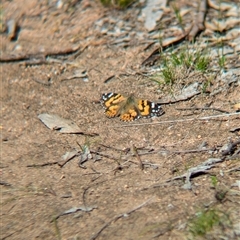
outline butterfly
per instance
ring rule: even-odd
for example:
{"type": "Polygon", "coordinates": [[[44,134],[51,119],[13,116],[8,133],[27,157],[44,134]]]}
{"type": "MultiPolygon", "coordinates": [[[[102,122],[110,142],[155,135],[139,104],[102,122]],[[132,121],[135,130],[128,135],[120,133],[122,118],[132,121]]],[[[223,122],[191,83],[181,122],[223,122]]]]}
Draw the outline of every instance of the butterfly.
{"type": "Polygon", "coordinates": [[[101,98],[101,103],[105,110],[105,113],[107,117],[111,118],[119,116],[122,121],[132,121],[141,118],[149,118],[162,115],[164,112],[160,105],[160,104],[152,102],[151,101],[138,99],[131,95],[128,97],[122,95],[118,93],[104,93],[101,98]]]}

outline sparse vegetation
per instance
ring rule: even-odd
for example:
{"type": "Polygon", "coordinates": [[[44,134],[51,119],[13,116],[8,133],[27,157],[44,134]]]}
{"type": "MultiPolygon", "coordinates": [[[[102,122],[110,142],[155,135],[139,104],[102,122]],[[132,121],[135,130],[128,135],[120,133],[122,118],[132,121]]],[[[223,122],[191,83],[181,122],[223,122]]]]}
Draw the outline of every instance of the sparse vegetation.
{"type": "MultiPolygon", "coordinates": [[[[199,71],[203,73],[204,74],[208,69],[210,61],[210,57],[206,54],[200,50],[196,51],[192,51],[185,47],[182,47],[180,50],[171,52],[170,54],[164,53],[162,53],[161,59],[163,59],[161,67],[162,69],[160,74],[154,76],[151,80],[154,80],[160,84],[168,85],[172,86],[173,84],[179,80],[183,79],[189,75],[189,73],[195,71],[199,71]]],[[[206,88],[207,86],[210,83],[207,83],[206,88]]]]}
{"type": "Polygon", "coordinates": [[[182,17],[180,13],[180,9],[179,6],[178,8],[176,4],[172,4],[172,7],[178,22],[181,28],[184,29],[183,26],[183,21],[182,17]]]}
{"type": "Polygon", "coordinates": [[[134,2],[134,0],[100,0],[100,1],[104,6],[109,7],[114,7],[118,8],[123,9],[127,8],[130,4],[134,2]]]}
{"type": "Polygon", "coordinates": [[[213,226],[217,225],[221,222],[220,217],[217,211],[213,209],[209,209],[211,210],[201,211],[197,213],[195,218],[191,221],[189,228],[193,236],[198,236],[198,235],[202,236],[204,235],[213,228],[213,226]]]}

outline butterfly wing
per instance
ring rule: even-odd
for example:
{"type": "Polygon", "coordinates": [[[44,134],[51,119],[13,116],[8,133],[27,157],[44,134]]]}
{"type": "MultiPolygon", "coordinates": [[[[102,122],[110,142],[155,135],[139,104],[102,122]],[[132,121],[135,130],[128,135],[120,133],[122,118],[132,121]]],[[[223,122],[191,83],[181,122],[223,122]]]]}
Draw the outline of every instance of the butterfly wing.
{"type": "Polygon", "coordinates": [[[138,108],[142,118],[148,118],[152,117],[157,116],[157,117],[163,114],[165,114],[164,113],[163,109],[162,109],[160,104],[156,103],[146,100],[139,100],[138,103],[138,108]]]}
{"type": "Polygon", "coordinates": [[[126,99],[125,97],[120,94],[114,93],[106,93],[104,94],[103,94],[101,99],[101,103],[105,110],[105,115],[106,113],[107,117],[112,118],[117,116],[120,114],[120,110],[122,105],[126,99]]]}

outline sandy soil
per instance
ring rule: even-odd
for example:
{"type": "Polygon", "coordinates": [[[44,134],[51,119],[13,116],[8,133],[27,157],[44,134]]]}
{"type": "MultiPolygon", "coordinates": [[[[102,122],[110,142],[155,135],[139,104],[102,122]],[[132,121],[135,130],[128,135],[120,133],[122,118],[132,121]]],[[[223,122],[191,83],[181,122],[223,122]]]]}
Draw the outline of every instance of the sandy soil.
{"type": "MultiPolygon", "coordinates": [[[[214,95],[202,93],[184,101],[162,105],[165,114],[159,118],[138,120],[131,123],[120,122],[119,118],[107,119],[99,101],[102,93],[111,92],[133,94],[140,98],[157,102],[170,93],[161,91],[157,83],[138,73],[138,67],[153,49],[142,50],[149,44],[139,40],[131,40],[128,46],[111,43],[116,37],[99,32],[96,22],[103,18],[109,28],[107,19],[119,18],[140,29],[141,22],[135,23],[137,17],[131,17],[133,13],[138,13],[140,8],[123,11],[105,9],[96,1],[69,2],[65,7],[57,8],[56,1],[51,3],[35,1],[17,0],[19,1],[3,1],[4,20],[15,19],[20,27],[18,39],[10,42],[8,34],[1,34],[2,48],[2,58],[19,57],[17,61],[1,62],[1,161],[0,165],[1,185],[1,239],[187,239],[191,238],[188,222],[200,211],[211,207],[226,214],[227,219],[206,234],[206,239],[237,239],[239,232],[239,188],[235,186],[239,178],[239,154],[232,158],[227,158],[206,172],[191,179],[192,190],[183,189],[184,178],[167,182],[167,180],[185,173],[190,169],[211,158],[223,158],[219,148],[230,142],[239,139],[239,131],[229,131],[239,126],[239,115],[205,120],[185,120],[192,118],[224,114],[213,110],[179,110],[179,108],[200,107],[209,106],[234,113],[233,105],[240,101],[239,86],[232,84],[227,90],[214,95]],[[66,119],[70,119],[78,125],[83,134],[65,134],[49,129],[37,118],[41,113],[56,114],[66,119]],[[70,160],[61,168],[58,163],[64,154],[75,150],[82,152],[79,145],[87,147],[93,156],[79,168],[79,157],[70,160]],[[227,193],[222,202],[215,195],[227,188],[227,193]],[[81,208],[75,213],[58,216],[73,207],[81,208]],[[87,73],[87,78],[70,78],[79,73],[87,73]],[[143,171],[139,166],[139,158],[144,163],[143,171]],[[218,183],[213,185],[213,175],[218,183]],[[113,75],[109,81],[104,81],[113,75]],[[180,122],[174,120],[186,119],[180,122]]],[[[149,34],[143,31],[143,39],[149,34]]]]}

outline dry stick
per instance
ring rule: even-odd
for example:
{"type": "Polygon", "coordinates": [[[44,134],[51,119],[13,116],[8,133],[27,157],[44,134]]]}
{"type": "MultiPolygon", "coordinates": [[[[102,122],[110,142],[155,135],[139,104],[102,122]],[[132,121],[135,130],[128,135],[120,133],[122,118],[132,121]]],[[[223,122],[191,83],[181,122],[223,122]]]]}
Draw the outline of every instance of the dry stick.
{"type": "Polygon", "coordinates": [[[199,8],[199,11],[194,22],[194,24],[191,30],[188,35],[188,38],[190,41],[194,39],[194,38],[198,33],[200,31],[204,30],[205,26],[204,28],[204,21],[207,8],[207,0],[201,0],[199,8]]]}
{"type": "MultiPolygon", "coordinates": [[[[173,120],[162,121],[150,123],[146,123],[134,124],[125,125],[117,126],[118,127],[132,127],[137,126],[154,125],[162,124],[173,123],[184,122],[200,120],[206,121],[204,120],[209,120],[222,117],[228,117],[238,115],[240,115],[240,113],[238,112],[234,113],[226,114],[217,115],[207,116],[206,117],[194,118],[183,119],[173,120]]],[[[116,126],[112,127],[115,128],[116,128],[116,126]]]]}
{"type": "Polygon", "coordinates": [[[240,165],[238,166],[225,171],[223,172],[228,173],[234,171],[240,171],[240,165]]]}
{"type": "Polygon", "coordinates": [[[115,158],[115,157],[100,153],[96,151],[91,150],[90,152],[97,155],[111,159],[112,159],[118,162],[119,160],[119,158],[115,158]]]}
{"type": "Polygon", "coordinates": [[[120,214],[114,217],[108,222],[102,226],[102,227],[94,236],[89,239],[94,240],[95,240],[104,229],[108,227],[111,223],[115,221],[132,213],[138,210],[146,205],[147,205],[148,202],[154,198],[152,197],[150,198],[146,201],[140,205],[133,209],[125,213],[120,214]]]}
{"type": "Polygon", "coordinates": [[[221,109],[209,107],[191,107],[187,108],[176,108],[176,110],[210,110],[219,111],[220,112],[229,114],[229,112],[221,109]]]}
{"type": "Polygon", "coordinates": [[[136,146],[133,144],[132,147],[133,145],[133,150],[134,154],[137,158],[137,159],[139,162],[139,166],[142,171],[143,169],[143,164],[138,153],[136,146]]]}
{"type": "Polygon", "coordinates": [[[37,83],[41,84],[45,86],[51,86],[51,82],[47,81],[49,82],[47,82],[34,78],[31,79],[37,83]]]}
{"type": "Polygon", "coordinates": [[[80,152],[78,155],[76,152],[76,154],[68,158],[63,162],[58,162],[58,164],[61,168],[67,163],[76,157],[80,155],[80,152]]]}
{"type": "Polygon", "coordinates": [[[172,151],[170,150],[169,152],[168,150],[164,151],[158,151],[161,152],[167,152],[174,153],[179,154],[177,153],[181,154],[194,153],[202,152],[213,151],[216,149],[212,149],[211,148],[207,149],[196,149],[186,150],[172,151]]]}
{"type": "Polygon", "coordinates": [[[54,165],[60,163],[57,161],[53,162],[49,162],[40,164],[37,164],[27,165],[27,167],[41,167],[54,165]]]}
{"type": "Polygon", "coordinates": [[[124,149],[125,150],[115,148],[111,146],[108,146],[104,144],[99,143],[100,146],[110,149],[120,152],[122,152],[126,153],[130,151],[130,148],[124,149]]]}

